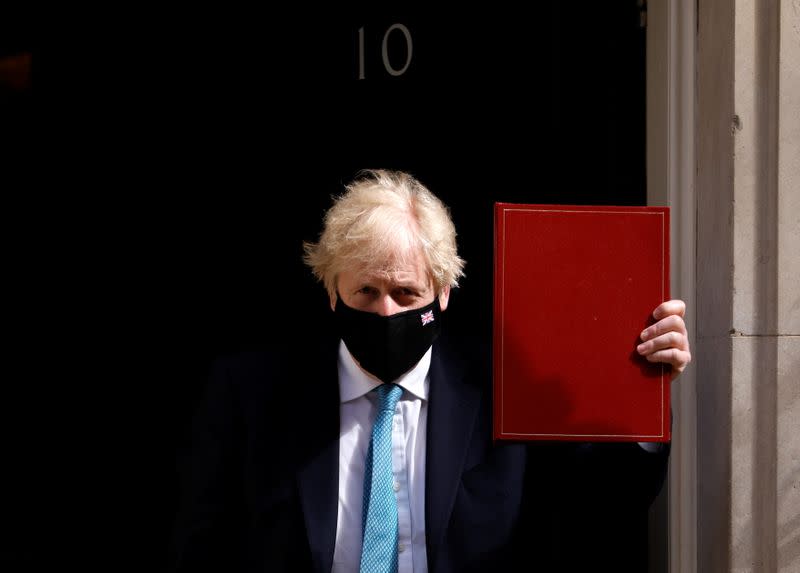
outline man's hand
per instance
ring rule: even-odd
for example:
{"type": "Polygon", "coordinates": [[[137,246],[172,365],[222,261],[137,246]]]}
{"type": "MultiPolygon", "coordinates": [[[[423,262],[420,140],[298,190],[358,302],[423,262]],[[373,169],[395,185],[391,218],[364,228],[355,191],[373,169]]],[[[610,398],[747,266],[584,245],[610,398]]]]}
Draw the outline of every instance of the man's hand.
{"type": "Polygon", "coordinates": [[[637,346],[637,352],[651,362],[663,362],[671,365],[674,373],[673,380],[684,370],[691,360],[688,336],[683,318],[685,314],[686,306],[682,300],[671,300],[662,303],[653,311],[653,316],[657,322],[644,330],[640,336],[643,342],[637,346]]]}

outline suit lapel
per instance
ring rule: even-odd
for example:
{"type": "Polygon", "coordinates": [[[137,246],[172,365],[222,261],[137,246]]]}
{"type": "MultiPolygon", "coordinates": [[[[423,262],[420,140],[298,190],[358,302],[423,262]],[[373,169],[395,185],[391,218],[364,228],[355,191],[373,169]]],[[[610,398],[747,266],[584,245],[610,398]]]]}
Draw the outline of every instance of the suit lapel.
{"type": "Polygon", "coordinates": [[[481,395],[480,389],[464,382],[464,371],[454,361],[447,358],[443,349],[438,344],[434,346],[430,374],[430,390],[427,435],[426,474],[426,533],[429,568],[434,569],[437,550],[441,543],[451,514],[469,442],[471,437],[481,395]]]}
{"type": "Polygon", "coordinates": [[[305,395],[302,414],[310,420],[299,433],[305,444],[302,448],[302,456],[298,465],[297,481],[310,549],[316,571],[329,572],[332,567],[337,523],[338,497],[339,432],[340,428],[338,378],[336,358],[337,343],[325,345],[321,355],[306,366],[306,374],[295,383],[302,393],[308,392],[308,388],[317,385],[320,390],[316,399],[310,400],[305,395]]]}

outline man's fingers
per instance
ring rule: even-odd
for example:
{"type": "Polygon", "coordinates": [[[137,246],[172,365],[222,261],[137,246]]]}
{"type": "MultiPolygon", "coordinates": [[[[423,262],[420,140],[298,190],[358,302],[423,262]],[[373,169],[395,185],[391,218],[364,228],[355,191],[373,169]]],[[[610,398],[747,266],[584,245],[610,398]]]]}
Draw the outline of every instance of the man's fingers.
{"type": "Polygon", "coordinates": [[[671,315],[661,319],[658,322],[643,330],[640,336],[643,342],[649,340],[669,332],[674,331],[684,335],[687,333],[685,323],[683,319],[680,315],[671,315]]]}
{"type": "Polygon", "coordinates": [[[662,303],[653,311],[653,316],[656,320],[660,320],[670,315],[677,315],[682,317],[685,315],[686,307],[684,300],[674,299],[662,303]]]}
{"type": "Polygon", "coordinates": [[[646,359],[651,362],[655,362],[666,363],[671,365],[675,373],[679,373],[682,372],[691,360],[691,353],[687,350],[682,350],[675,348],[667,348],[669,349],[659,350],[646,356],[646,359]]]}
{"type": "Polygon", "coordinates": [[[653,315],[657,322],[643,330],[640,336],[642,341],[637,347],[637,351],[649,361],[656,363],[663,363],[671,365],[674,375],[680,374],[684,370],[691,360],[688,337],[685,323],[683,319],[686,309],[686,305],[682,300],[674,299],[662,303],[654,310],[653,315]]]}
{"type": "Polygon", "coordinates": [[[688,338],[685,333],[674,331],[670,331],[657,337],[642,343],[637,346],[637,351],[641,354],[646,356],[656,351],[672,348],[676,348],[680,350],[689,350],[688,338]]]}

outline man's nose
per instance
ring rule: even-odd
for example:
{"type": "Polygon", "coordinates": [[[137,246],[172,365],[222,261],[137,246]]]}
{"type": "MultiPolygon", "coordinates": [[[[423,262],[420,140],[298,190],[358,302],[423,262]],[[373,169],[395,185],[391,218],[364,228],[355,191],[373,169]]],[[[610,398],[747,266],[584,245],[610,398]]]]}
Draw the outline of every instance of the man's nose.
{"type": "Polygon", "coordinates": [[[381,316],[390,316],[400,311],[400,307],[398,306],[396,302],[391,296],[387,294],[379,298],[377,302],[377,308],[376,312],[381,316]]]}

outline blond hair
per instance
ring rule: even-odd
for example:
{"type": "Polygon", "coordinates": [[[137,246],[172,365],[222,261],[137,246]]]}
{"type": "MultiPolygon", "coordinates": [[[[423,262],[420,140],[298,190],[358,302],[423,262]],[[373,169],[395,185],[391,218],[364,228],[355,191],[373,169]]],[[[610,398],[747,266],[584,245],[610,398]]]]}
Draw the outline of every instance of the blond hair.
{"type": "Polygon", "coordinates": [[[437,293],[447,286],[457,286],[466,262],[457,255],[456,232],[447,207],[421,183],[408,173],[388,170],[365,170],[352,182],[345,187],[345,193],[336,198],[324,218],[324,228],[317,243],[304,242],[305,261],[333,298],[336,294],[337,275],[343,271],[367,271],[374,274],[388,276],[399,266],[412,262],[421,254],[437,293]]]}

